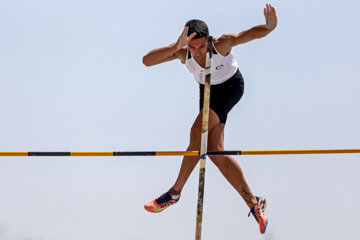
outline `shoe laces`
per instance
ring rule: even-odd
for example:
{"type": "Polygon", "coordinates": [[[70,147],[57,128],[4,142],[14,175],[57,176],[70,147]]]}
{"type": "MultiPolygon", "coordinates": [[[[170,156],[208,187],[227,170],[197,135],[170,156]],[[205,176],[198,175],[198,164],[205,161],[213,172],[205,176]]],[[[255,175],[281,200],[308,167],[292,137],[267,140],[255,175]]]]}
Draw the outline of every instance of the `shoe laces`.
{"type": "Polygon", "coordinates": [[[172,199],[172,197],[170,193],[168,192],[166,192],[156,199],[155,200],[156,204],[157,204],[161,207],[166,207],[170,205],[172,205],[172,204],[177,202],[177,200],[172,199]]]}
{"type": "Polygon", "coordinates": [[[252,208],[251,209],[248,215],[249,218],[251,213],[252,213],[252,214],[258,223],[259,221],[259,219],[261,215],[265,215],[264,214],[265,207],[264,200],[263,198],[256,197],[257,199],[257,204],[252,208]]]}
{"type": "Polygon", "coordinates": [[[260,214],[260,208],[256,206],[254,206],[250,211],[248,214],[248,216],[249,218],[251,213],[252,214],[256,220],[258,222],[259,222],[260,214]]]}

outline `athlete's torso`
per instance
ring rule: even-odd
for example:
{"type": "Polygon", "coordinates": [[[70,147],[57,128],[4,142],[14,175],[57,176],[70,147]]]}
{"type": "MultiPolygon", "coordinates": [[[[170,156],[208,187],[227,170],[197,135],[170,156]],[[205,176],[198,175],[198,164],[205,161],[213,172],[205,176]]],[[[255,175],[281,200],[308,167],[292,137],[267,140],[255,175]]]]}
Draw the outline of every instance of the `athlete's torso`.
{"type": "MultiPolygon", "coordinates": [[[[232,77],[236,72],[238,68],[238,64],[234,56],[230,53],[225,56],[223,56],[218,52],[213,43],[213,48],[211,72],[211,85],[216,85],[224,82],[232,77]]],[[[196,81],[201,84],[205,84],[205,68],[201,67],[196,61],[193,57],[187,48],[186,59],[185,64],[189,71],[193,74],[196,81]]]]}

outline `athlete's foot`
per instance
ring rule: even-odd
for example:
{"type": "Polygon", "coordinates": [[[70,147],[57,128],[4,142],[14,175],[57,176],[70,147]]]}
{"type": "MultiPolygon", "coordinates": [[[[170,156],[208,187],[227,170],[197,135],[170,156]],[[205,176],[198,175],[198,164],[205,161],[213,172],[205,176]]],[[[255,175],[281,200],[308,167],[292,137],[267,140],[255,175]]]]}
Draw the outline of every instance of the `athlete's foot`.
{"type": "Polygon", "coordinates": [[[170,206],[174,204],[180,199],[180,195],[174,196],[172,195],[168,192],[166,192],[159,197],[146,203],[144,207],[147,211],[151,212],[156,213],[160,212],[164,210],[170,206]]]}
{"type": "Polygon", "coordinates": [[[265,233],[268,222],[268,221],[267,217],[265,213],[266,203],[266,199],[262,197],[256,197],[257,199],[257,204],[252,208],[251,209],[248,216],[250,216],[250,212],[254,216],[257,222],[259,223],[260,233],[263,234],[265,233]]]}

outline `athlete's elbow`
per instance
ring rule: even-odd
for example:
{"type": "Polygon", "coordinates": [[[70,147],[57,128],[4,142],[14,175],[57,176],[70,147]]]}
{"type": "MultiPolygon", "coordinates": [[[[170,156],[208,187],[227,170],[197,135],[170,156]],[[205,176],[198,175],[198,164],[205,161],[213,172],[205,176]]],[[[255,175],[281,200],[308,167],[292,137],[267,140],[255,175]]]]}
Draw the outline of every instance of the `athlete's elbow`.
{"type": "Polygon", "coordinates": [[[149,67],[150,66],[154,64],[151,64],[148,58],[146,57],[148,56],[144,56],[142,60],[142,62],[145,66],[149,67]]]}

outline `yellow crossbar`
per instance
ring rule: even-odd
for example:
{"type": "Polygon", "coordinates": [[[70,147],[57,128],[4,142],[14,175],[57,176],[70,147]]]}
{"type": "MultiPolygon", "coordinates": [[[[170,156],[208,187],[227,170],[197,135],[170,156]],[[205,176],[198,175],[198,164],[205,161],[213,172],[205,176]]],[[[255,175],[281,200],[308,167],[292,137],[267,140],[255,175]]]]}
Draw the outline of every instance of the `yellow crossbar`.
{"type": "MultiPolygon", "coordinates": [[[[0,152],[0,157],[3,156],[198,156],[200,155],[199,151],[125,151],[121,152],[117,151],[111,152],[53,152],[12,152],[8,151],[6,152],[0,152]]],[[[341,154],[356,153],[360,153],[360,149],[306,149],[304,150],[247,150],[225,151],[208,151],[206,155],[278,155],[311,154],[341,154]]]]}

